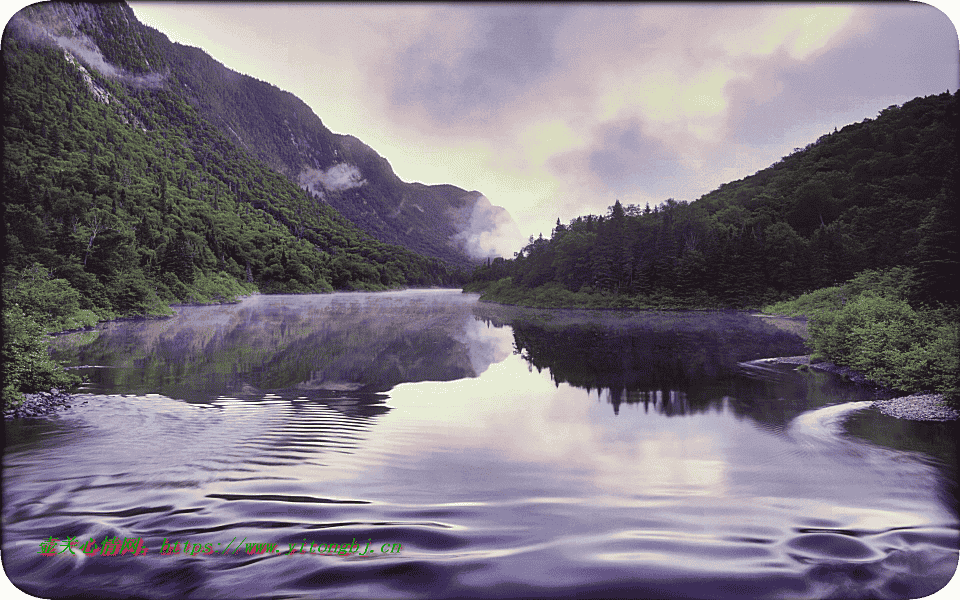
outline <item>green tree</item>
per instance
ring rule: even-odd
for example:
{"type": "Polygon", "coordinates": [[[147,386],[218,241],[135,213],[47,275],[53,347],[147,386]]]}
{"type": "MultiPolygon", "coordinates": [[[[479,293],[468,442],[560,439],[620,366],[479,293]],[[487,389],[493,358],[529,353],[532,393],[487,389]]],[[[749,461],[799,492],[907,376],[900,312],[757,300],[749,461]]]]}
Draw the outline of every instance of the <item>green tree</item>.
{"type": "Polygon", "coordinates": [[[3,336],[2,355],[3,383],[2,396],[5,410],[24,400],[23,394],[45,391],[55,388],[67,390],[81,382],[79,377],[66,371],[49,357],[46,335],[42,327],[24,313],[17,304],[8,304],[3,310],[3,336]]]}

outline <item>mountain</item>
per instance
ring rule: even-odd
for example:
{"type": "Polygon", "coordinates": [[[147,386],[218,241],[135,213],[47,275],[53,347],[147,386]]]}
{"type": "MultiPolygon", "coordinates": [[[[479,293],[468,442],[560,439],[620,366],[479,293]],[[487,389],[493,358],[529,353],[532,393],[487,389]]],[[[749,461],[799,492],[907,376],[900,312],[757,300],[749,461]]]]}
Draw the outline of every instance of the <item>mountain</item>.
{"type": "Polygon", "coordinates": [[[492,250],[482,247],[481,240],[503,226],[519,231],[506,210],[489,204],[478,191],[469,192],[450,185],[430,186],[401,182],[385,159],[353,136],[333,134],[301,99],[270,84],[228,69],[200,49],[172,43],[162,34],[139,23],[127,4],[81,5],[46,4],[20,12],[18,19],[39,26],[50,39],[105,75],[130,85],[153,85],[182,96],[207,120],[249,153],[335,209],[380,241],[400,245],[423,255],[439,258],[451,265],[464,267],[492,254],[492,250]]]}
{"type": "Polygon", "coordinates": [[[474,263],[464,250],[474,235],[504,216],[479,194],[448,186],[407,185],[396,178],[386,161],[356,139],[330,133],[302,102],[276,88],[223,68],[197,49],[171,44],[163,34],[139,24],[126,4],[46,3],[26,7],[12,19],[3,33],[3,147],[4,299],[38,322],[66,326],[123,315],[163,312],[167,303],[225,298],[252,291],[303,292],[457,284],[463,281],[463,267],[474,263]],[[258,152],[295,161],[309,158],[320,176],[301,187],[279,162],[259,157],[258,152]],[[371,230],[382,229],[368,234],[331,205],[335,200],[371,230]]]}
{"type": "Polygon", "coordinates": [[[197,49],[174,44],[166,54],[166,67],[176,73],[182,94],[209,120],[233,136],[244,149],[336,209],[353,222],[382,241],[401,245],[421,254],[440,258],[451,264],[465,266],[493,254],[492,249],[483,247],[482,240],[502,227],[520,232],[506,210],[492,205],[477,191],[468,192],[451,185],[427,185],[401,182],[385,159],[355,137],[331,133],[303,101],[271,85],[246,76],[239,76],[197,49]]]}
{"type": "Polygon", "coordinates": [[[960,95],[945,93],[887,107],[877,116],[826,135],[751,176],[725,184],[692,202],[669,200],[654,209],[614,204],[608,215],[587,215],[557,226],[550,239],[536,239],[518,253],[516,260],[496,259],[476,270],[473,287],[490,291],[489,298],[514,303],[556,306],[755,306],[838,284],[865,270],[911,269],[916,276],[914,300],[922,305],[956,301],[960,296],[956,274],[960,265],[956,248],[960,95]]]}

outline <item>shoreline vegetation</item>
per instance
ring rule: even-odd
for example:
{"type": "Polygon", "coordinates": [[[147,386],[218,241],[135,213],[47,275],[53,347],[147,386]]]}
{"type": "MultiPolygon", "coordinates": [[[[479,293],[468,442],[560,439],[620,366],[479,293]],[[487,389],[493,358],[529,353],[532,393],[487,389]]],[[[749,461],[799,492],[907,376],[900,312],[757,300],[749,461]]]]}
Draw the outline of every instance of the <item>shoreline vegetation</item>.
{"type": "MultiPolygon", "coordinates": [[[[905,300],[915,285],[913,270],[898,267],[884,271],[865,270],[843,285],[825,288],[765,307],[750,314],[807,340],[811,355],[762,359],[772,363],[797,365],[798,370],[814,369],[836,373],[854,382],[874,386],[896,397],[877,401],[873,404],[886,415],[915,420],[957,420],[960,416],[957,404],[958,372],[956,349],[959,337],[957,309],[946,307],[913,309],[905,300]]],[[[3,312],[4,419],[47,415],[71,404],[70,392],[82,379],[49,358],[47,337],[89,330],[103,322],[174,317],[174,307],[234,303],[260,291],[231,280],[229,286],[217,285],[191,295],[187,302],[164,303],[158,298],[141,314],[118,315],[81,308],[79,295],[65,280],[57,279],[37,264],[5,290],[8,301],[3,312]]],[[[462,287],[464,293],[480,293],[480,301],[539,308],[647,311],[706,311],[735,309],[710,303],[702,304],[665,297],[628,296],[606,292],[570,292],[553,283],[530,290],[512,286],[509,279],[462,287]]]]}
{"type": "Polygon", "coordinates": [[[49,357],[49,336],[90,330],[101,322],[131,319],[165,318],[176,314],[171,306],[184,302],[206,304],[231,303],[258,290],[254,285],[238,281],[222,273],[198,274],[184,293],[177,295],[145,286],[135,294],[140,300],[124,304],[126,293],[121,290],[113,302],[84,294],[64,278],[56,277],[52,271],[38,262],[22,269],[5,267],[3,281],[3,343],[2,347],[3,373],[2,399],[5,417],[44,414],[69,403],[69,392],[82,382],[81,377],[65,369],[49,357]],[[126,308],[116,310],[117,303],[126,308]]]}
{"type": "Polygon", "coordinates": [[[957,420],[960,416],[960,361],[956,348],[960,347],[960,310],[956,305],[924,302],[915,271],[904,266],[889,269],[863,271],[845,283],[804,294],[793,300],[765,306],[762,313],[787,317],[803,316],[807,319],[807,342],[812,352],[806,363],[811,368],[833,371],[854,381],[865,381],[895,393],[895,397],[874,402],[874,406],[889,416],[917,420],[957,420]]]}

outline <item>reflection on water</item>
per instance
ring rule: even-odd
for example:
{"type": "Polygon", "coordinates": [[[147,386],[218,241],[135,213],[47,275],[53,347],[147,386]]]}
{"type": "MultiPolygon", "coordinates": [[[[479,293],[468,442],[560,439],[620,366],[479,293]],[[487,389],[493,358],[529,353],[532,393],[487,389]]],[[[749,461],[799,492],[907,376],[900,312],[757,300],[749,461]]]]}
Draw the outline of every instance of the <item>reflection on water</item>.
{"type": "Polygon", "coordinates": [[[78,405],[52,418],[8,425],[3,487],[3,560],[9,576],[22,588],[43,598],[88,594],[100,597],[470,597],[907,598],[924,596],[944,586],[957,563],[958,518],[948,497],[956,470],[940,453],[952,438],[906,442],[918,433],[887,427],[896,421],[871,410],[862,391],[823,373],[801,374],[748,361],[802,351],[801,340],[737,313],[631,314],[517,309],[478,304],[474,295],[433,292],[256,297],[235,306],[185,308],[176,319],[110,325],[95,336],[58,338],[58,358],[85,368],[92,381],[78,405]],[[39,556],[38,543],[48,537],[140,537],[151,552],[142,557],[39,556]],[[164,539],[223,546],[241,540],[277,543],[280,553],[207,556],[159,555],[164,539]],[[289,554],[289,547],[354,540],[403,548],[366,557],[289,554]]]}
{"type": "Polygon", "coordinates": [[[309,397],[328,397],[338,392],[383,392],[404,381],[445,381],[476,376],[508,352],[501,337],[481,335],[482,326],[470,313],[476,297],[435,291],[422,293],[338,294],[315,296],[254,296],[237,305],[182,307],[178,318],[148,321],[111,323],[103,327],[96,338],[78,343],[70,335],[56,339],[54,358],[74,364],[93,366],[83,371],[93,380],[91,390],[122,390],[126,393],[156,393],[187,400],[209,400],[223,394],[255,396],[266,392],[287,392],[309,397]]]}

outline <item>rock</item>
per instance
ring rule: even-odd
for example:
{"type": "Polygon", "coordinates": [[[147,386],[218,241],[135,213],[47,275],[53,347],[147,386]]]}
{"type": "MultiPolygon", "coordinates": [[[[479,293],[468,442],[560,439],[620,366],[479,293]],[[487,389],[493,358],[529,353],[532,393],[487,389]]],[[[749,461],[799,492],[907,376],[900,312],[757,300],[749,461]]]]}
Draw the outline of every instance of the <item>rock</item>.
{"type": "Polygon", "coordinates": [[[4,420],[36,417],[51,414],[64,408],[69,408],[72,396],[55,388],[47,392],[42,392],[34,394],[25,394],[25,399],[16,406],[4,410],[4,420]]]}

